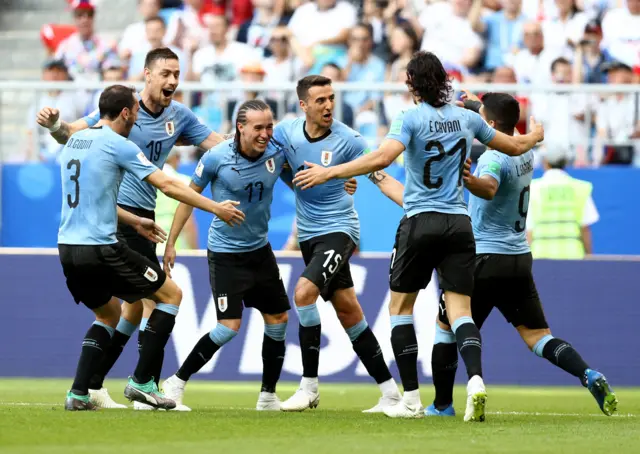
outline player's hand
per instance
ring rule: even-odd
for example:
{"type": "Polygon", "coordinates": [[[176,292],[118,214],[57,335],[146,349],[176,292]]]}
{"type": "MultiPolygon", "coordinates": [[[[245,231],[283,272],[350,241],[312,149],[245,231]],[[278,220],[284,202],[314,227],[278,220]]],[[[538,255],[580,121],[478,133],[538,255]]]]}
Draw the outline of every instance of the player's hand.
{"type": "Polygon", "coordinates": [[[140,235],[149,240],[155,243],[164,243],[167,238],[167,233],[158,225],[152,220],[147,218],[140,218],[139,222],[135,227],[135,229],[140,235]]]}
{"type": "Polygon", "coordinates": [[[473,174],[471,172],[471,168],[472,162],[471,158],[467,158],[464,165],[463,170],[463,180],[465,184],[469,183],[470,180],[474,178],[473,174]]]}
{"type": "Polygon", "coordinates": [[[215,215],[222,220],[227,224],[232,227],[236,225],[240,225],[245,219],[245,214],[241,211],[235,208],[241,202],[228,200],[221,203],[217,204],[216,211],[213,211],[215,215]]]}
{"type": "Polygon", "coordinates": [[[293,182],[296,186],[301,187],[302,191],[324,183],[329,180],[329,169],[314,163],[312,163],[305,161],[304,164],[309,168],[297,172],[293,182]]]}
{"type": "Polygon", "coordinates": [[[474,101],[481,102],[480,98],[466,89],[461,89],[462,94],[461,97],[463,101],[474,101]]]}
{"type": "Polygon", "coordinates": [[[538,143],[542,142],[544,139],[544,129],[542,124],[536,122],[533,116],[531,116],[530,119],[529,126],[529,130],[531,134],[535,134],[538,143]]]}
{"type": "Polygon", "coordinates": [[[357,181],[355,178],[351,178],[347,180],[346,179],[344,186],[346,192],[350,195],[352,195],[356,192],[357,188],[357,181]]]}
{"type": "Polygon", "coordinates": [[[165,248],[163,259],[163,269],[167,276],[171,279],[171,271],[174,267],[176,256],[176,250],[174,244],[167,244],[165,248]]]}
{"type": "Polygon", "coordinates": [[[58,120],[60,114],[59,110],[54,108],[49,107],[45,107],[40,110],[37,114],[36,120],[39,125],[45,128],[49,128],[53,127],[58,120]]]}

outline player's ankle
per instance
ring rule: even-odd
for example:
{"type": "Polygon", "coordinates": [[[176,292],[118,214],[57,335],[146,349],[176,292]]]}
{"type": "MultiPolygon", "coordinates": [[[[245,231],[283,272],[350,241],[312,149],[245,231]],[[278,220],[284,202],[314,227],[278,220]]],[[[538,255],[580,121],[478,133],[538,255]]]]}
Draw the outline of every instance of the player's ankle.
{"type": "Polygon", "coordinates": [[[318,388],[318,377],[302,377],[301,382],[301,388],[307,391],[313,392],[317,392],[318,388]]]}
{"type": "Polygon", "coordinates": [[[419,389],[409,391],[405,391],[403,395],[403,400],[406,404],[411,405],[420,404],[421,402],[419,389]]]}

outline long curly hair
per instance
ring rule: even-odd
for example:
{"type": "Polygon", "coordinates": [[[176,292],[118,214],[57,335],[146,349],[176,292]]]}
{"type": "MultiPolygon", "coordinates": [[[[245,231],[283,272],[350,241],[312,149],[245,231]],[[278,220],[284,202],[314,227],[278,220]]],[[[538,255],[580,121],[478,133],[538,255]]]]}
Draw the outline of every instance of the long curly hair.
{"type": "Polygon", "coordinates": [[[452,96],[453,90],[450,79],[442,64],[436,55],[430,52],[421,51],[414,54],[407,66],[407,84],[411,92],[420,98],[420,101],[427,103],[434,107],[441,107],[448,103],[452,96]]]}

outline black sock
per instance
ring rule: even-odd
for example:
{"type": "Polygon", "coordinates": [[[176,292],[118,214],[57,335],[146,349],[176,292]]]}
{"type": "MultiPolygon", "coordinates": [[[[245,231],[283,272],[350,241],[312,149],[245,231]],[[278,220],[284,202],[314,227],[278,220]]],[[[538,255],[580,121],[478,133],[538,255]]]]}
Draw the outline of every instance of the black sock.
{"type": "Polygon", "coordinates": [[[299,339],[302,353],[303,373],[303,377],[312,378],[318,378],[319,354],[321,339],[321,325],[319,324],[314,326],[305,327],[301,325],[299,327],[299,339]]]}
{"type": "Polygon", "coordinates": [[[155,359],[152,369],[152,375],[157,386],[158,384],[159,387],[159,383],[162,371],[164,356],[164,348],[163,350],[159,352],[159,353],[155,359]]]}
{"type": "Polygon", "coordinates": [[[198,372],[214,355],[220,348],[210,337],[209,332],[201,338],[192,350],[176,374],[177,377],[184,381],[188,381],[192,375],[198,372]]]}
{"type": "Polygon", "coordinates": [[[371,377],[379,384],[389,380],[392,378],[391,374],[385,362],[381,348],[375,336],[368,326],[352,343],[353,348],[371,377]]]}
{"type": "Polygon", "coordinates": [[[156,364],[157,358],[161,355],[175,325],[175,315],[163,311],[156,308],[152,313],[145,328],[140,357],[134,373],[133,378],[137,383],[142,384],[147,383],[153,378],[154,368],[156,364]]]}
{"type": "Polygon", "coordinates": [[[265,334],[263,338],[262,352],[263,370],[261,392],[275,393],[277,381],[279,380],[284,361],[285,353],[285,340],[277,341],[265,334]]]}
{"type": "Polygon", "coordinates": [[[89,385],[89,389],[98,390],[102,388],[104,380],[106,376],[112,368],[122,353],[124,348],[131,337],[117,330],[116,330],[103,356],[96,369],[96,373],[92,376],[89,385]]]}
{"type": "Polygon", "coordinates": [[[553,338],[547,342],[543,349],[543,355],[548,361],[572,375],[579,378],[586,387],[586,381],[584,375],[585,370],[589,368],[589,367],[579,354],[570,344],[563,340],[558,338],[553,338]]]}
{"type": "Polygon", "coordinates": [[[481,351],[482,353],[480,331],[472,321],[465,321],[456,328],[455,333],[458,349],[466,366],[467,374],[469,379],[475,375],[482,376],[481,351]]]}
{"type": "Polygon", "coordinates": [[[413,324],[405,324],[392,327],[391,341],[397,366],[399,371],[404,390],[406,392],[417,390],[419,386],[417,368],[418,346],[415,331],[413,324]]]}
{"type": "Polygon", "coordinates": [[[144,330],[139,330],[138,335],[138,340],[137,345],[138,353],[140,354],[142,350],[142,346],[144,337],[144,330]]]}
{"type": "Polygon", "coordinates": [[[103,326],[93,323],[85,335],[82,345],[82,349],[78,363],[75,378],[71,390],[72,393],[83,396],[88,394],[89,382],[111,340],[110,332],[103,326]]]}
{"type": "Polygon", "coordinates": [[[435,389],[435,394],[434,404],[437,410],[443,410],[453,403],[453,391],[456,372],[458,363],[457,346],[455,343],[438,343],[433,346],[431,365],[432,363],[432,369],[433,381],[435,389]]]}

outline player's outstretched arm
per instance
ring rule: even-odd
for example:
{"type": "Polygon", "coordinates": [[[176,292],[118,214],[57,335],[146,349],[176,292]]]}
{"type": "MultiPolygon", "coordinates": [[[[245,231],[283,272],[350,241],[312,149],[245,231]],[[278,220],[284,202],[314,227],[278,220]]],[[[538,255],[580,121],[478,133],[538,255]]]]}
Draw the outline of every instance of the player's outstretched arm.
{"type": "Polygon", "coordinates": [[[58,109],[47,107],[45,107],[39,111],[36,119],[38,124],[43,127],[49,129],[51,136],[60,144],[64,145],[74,133],[88,128],[89,124],[84,119],[80,119],[70,123],[68,123],[60,119],[60,113],[58,109]]]}
{"type": "Polygon", "coordinates": [[[489,175],[483,175],[479,177],[474,176],[471,172],[471,160],[470,158],[465,162],[465,166],[463,172],[463,180],[467,189],[474,195],[487,200],[491,200],[494,198],[500,184],[494,178],[489,175]]]}
{"type": "Polygon", "coordinates": [[[230,226],[239,225],[244,221],[245,216],[243,212],[234,207],[241,203],[237,201],[227,201],[220,203],[214,201],[201,195],[177,179],[173,179],[158,169],[145,178],[145,181],[152,185],[169,197],[192,206],[214,214],[230,226]]]}
{"type": "Polygon", "coordinates": [[[155,243],[163,243],[167,238],[167,233],[157,224],[153,220],[137,216],[117,206],[118,221],[130,225],[142,236],[155,243]]]}
{"type": "MultiPolygon", "coordinates": [[[[163,267],[166,274],[171,278],[171,270],[174,266],[176,255],[175,245],[188,220],[191,216],[193,211],[193,206],[184,203],[180,203],[175,212],[165,250],[163,261],[163,267]]],[[[190,188],[199,194],[202,194],[203,188],[191,182],[189,186],[190,188]]]]}
{"type": "Polygon", "coordinates": [[[485,144],[489,147],[505,154],[512,156],[518,156],[523,154],[532,149],[537,144],[544,140],[544,129],[541,123],[536,123],[533,117],[530,117],[530,125],[528,134],[516,136],[510,136],[498,131],[493,139],[485,144]]]}
{"type": "Polygon", "coordinates": [[[361,175],[365,175],[385,168],[392,164],[405,149],[404,145],[399,141],[392,139],[386,139],[382,143],[378,150],[364,155],[350,162],[327,168],[313,163],[304,162],[309,168],[298,172],[293,180],[296,185],[304,190],[322,184],[331,179],[345,179],[361,175]]]}
{"type": "Polygon", "coordinates": [[[380,190],[383,194],[401,207],[403,207],[403,203],[404,185],[381,169],[372,173],[367,178],[374,183],[380,190]]]}

